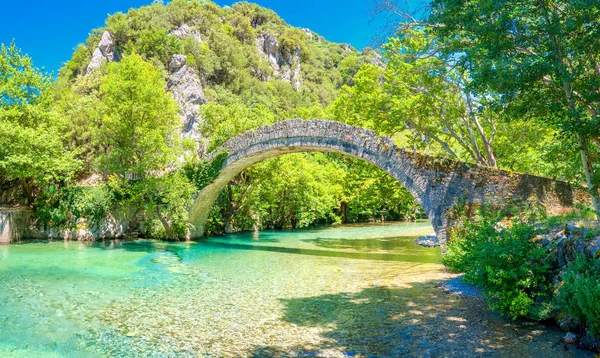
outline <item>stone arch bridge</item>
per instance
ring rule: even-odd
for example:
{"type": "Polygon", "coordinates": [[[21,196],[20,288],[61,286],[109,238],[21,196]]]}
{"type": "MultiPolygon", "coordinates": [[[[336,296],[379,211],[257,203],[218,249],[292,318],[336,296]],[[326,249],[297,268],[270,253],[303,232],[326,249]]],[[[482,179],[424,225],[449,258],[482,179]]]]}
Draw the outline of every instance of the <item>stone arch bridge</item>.
{"type": "Polygon", "coordinates": [[[568,210],[575,204],[589,201],[586,191],[563,182],[541,177],[517,173],[451,160],[438,158],[398,148],[390,138],[377,136],[373,131],[333,121],[291,119],[245,133],[231,139],[209,155],[209,161],[225,149],[227,156],[217,177],[199,193],[190,213],[190,221],[197,228],[192,234],[193,239],[203,237],[205,225],[213,203],[223,188],[240,172],[258,162],[268,158],[290,153],[315,151],[342,153],[370,162],[388,173],[402,184],[424,209],[444,247],[447,239],[446,231],[451,223],[451,212],[459,200],[465,204],[488,203],[495,205],[534,198],[542,202],[551,214],[568,210]]]}

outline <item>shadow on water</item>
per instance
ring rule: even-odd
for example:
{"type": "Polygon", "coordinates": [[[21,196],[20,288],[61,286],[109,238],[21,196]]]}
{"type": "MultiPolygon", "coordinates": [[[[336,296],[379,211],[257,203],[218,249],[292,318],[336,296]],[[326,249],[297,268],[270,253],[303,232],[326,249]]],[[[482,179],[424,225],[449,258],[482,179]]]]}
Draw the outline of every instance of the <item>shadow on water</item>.
{"type": "Polygon", "coordinates": [[[361,251],[370,251],[377,250],[394,251],[406,249],[411,249],[415,247],[413,243],[415,237],[411,236],[402,236],[400,237],[387,237],[363,239],[350,239],[328,238],[302,239],[301,241],[315,244],[316,246],[331,249],[351,249],[361,251]]]}
{"type": "Polygon", "coordinates": [[[273,252],[282,253],[304,255],[327,257],[357,259],[391,261],[409,262],[428,263],[439,263],[439,257],[436,255],[425,255],[421,252],[416,252],[413,254],[399,254],[377,253],[349,252],[311,249],[260,245],[241,244],[217,242],[203,242],[202,245],[228,249],[245,250],[273,252]]]}
{"type": "Polygon", "coordinates": [[[421,357],[442,356],[486,357],[495,356],[528,356],[535,357],[562,356],[567,353],[557,341],[555,334],[548,333],[547,329],[538,323],[505,321],[496,314],[487,311],[484,303],[474,298],[465,298],[448,294],[437,288],[439,281],[423,283],[415,283],[406,288],[373,287],[354,293],[329,294],[313,297],[285,299],[280,300],[285,308],[284,320],[298,326],[323,328],[324,343],[314,346],[293,347],[283,350],[277,347],[257,347],[250,353],[252,357],[330,356],[332,352],[342,352],[347,357],[382,357],[417,356],[421,357]]]}

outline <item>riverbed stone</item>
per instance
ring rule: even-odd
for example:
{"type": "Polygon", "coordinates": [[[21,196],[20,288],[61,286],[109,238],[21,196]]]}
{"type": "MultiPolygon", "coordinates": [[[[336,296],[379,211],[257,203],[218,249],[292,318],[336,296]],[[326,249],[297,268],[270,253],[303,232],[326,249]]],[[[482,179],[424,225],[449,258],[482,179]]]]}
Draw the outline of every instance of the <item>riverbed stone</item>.
{"type": "Polygon", "coordinates": [[[570,344],[576,343],[578,338],[577,335],[571,332],[568,332],[564,337],[563,339],[565,343],[570,344]]]}
{"type": "Polygon", "coordinates": [[[560,312],[555,318],[556,321],[560,328],[564,331],[569,331],[577,329],[580,325],[581,322],[567,313],[568,312],[560,312]]]}
{"type": "Polygon", "coordinates": [[[420,237],[415,240],[415,244],[426,247],[435,247],[440,246],[440,242],[436,234],[434,233],[431,234],[423,236],[420,237]]]}

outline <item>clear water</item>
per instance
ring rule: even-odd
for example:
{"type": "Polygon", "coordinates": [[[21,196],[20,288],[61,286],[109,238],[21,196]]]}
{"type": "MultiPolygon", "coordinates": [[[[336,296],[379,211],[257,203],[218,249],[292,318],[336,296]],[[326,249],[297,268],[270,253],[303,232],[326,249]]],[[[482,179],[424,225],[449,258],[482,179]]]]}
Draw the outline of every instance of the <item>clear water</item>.
{"type": "Polygon", "coordinates": [[[562,334],[551,328],[529,323],[508,321],[488,311],[480,300],[445,293],[437,286],[450,276],[441,265],[441,250],[417,247],[413,242],[415,237],[433,231],[428,222],[406,224],[366,225],[295,231],[251,233],[224,236],[197,243],[166,243],[147,241],[112,241],[84,244],[74,242],[26,243],[0,247],[0,357],[232,357],[311,356],[335,357],[430,356],[462,355],[467,356],[557,356],[586,355],[577,351],[566,351],[557,343],[562,334]]]}

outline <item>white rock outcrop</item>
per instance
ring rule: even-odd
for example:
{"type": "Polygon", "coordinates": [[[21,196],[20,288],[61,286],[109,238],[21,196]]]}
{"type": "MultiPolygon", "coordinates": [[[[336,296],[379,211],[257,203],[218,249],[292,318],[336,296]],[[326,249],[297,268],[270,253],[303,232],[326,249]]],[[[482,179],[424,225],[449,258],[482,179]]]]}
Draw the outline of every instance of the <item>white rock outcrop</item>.
{"type": "Polygon", "coordinates": [[[115,42],[112,36],[109,31],[105,31],[102,35],[101,39],[97,47],[94,51],[92,58],[87,68],[87,74],[91,73],[100,68],[103,62],[119,61],[120,56],[115,49],[115,42]]]}
{"type": "Polygon", "coordinates": [[[299,89],[302,87],[301,68],[301,60],[300,62],[301,51],[298,46],[292,53],[285,53],[282,51],[277,39],[273,34],[267,33],[262,33],[257,38],[257,47],[260,54],[269,64],[273,70],[274,75],[283,81],[290,82],[295,89],[299,89]]]}
{"type": "Polygon", "coordinates": [[[191,27],[187,24],[183,24],[180,26],[168,32],[170,34],[177,37],[178,39],[183,40],[184,38],[191,37],[197,41],[198,42],[202,42],[201,34],[199,33],[197,29],[191,27]]]}
{"type": "Polygon", "coordinates": [[[186,65],[187,56],[176,53],[172,58],[169,65],[170,76],[167,83],[167,88],[179,106],[180,110],[182,126],[183,127],[181,135],[182,138],[190,138],[200,144],[199,152],[203,151],[201,144],[201,136],[199,128],[203,122],[199,112],[200,106],[206,103],[206,100],[201,81],[196,70],[186,65]]]}

